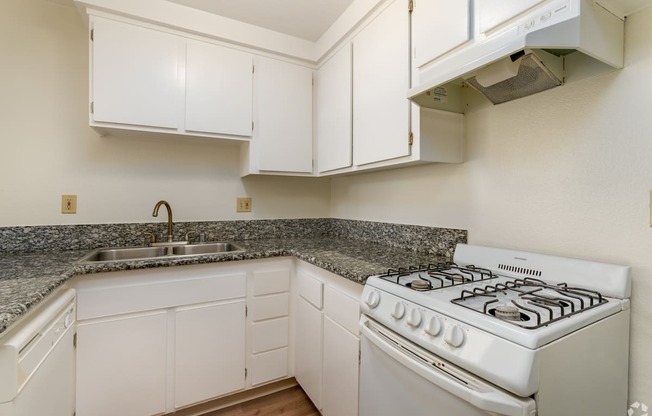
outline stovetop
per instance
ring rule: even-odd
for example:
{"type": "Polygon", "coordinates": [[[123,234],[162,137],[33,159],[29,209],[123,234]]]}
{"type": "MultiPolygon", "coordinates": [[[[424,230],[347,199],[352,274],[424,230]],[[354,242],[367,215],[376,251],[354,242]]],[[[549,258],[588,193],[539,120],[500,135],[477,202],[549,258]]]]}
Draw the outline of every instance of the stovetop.
{"type": "Polygon", "coordinates": [[[380,320],[397,332],[417,329],[408,323],[407,327],[394,317],[387,318],[378,316],[381,312],[370,306],[365,296],[379,296],[385,292],[400,300],[389,307],[390,315],[400,315],[401,310],[426,316],[431,312],[474,327],[529,348],[537,348],[571,333],[576,330],[629,307],[630,280],[628,267],[508,250],[459,244],[456,250],[454,262],[407,267],[369,278],[363,296],[363,310],[368,316],[380,320]],[[379,292],[375,295],[368,295],[372,288],[379,292]]]}

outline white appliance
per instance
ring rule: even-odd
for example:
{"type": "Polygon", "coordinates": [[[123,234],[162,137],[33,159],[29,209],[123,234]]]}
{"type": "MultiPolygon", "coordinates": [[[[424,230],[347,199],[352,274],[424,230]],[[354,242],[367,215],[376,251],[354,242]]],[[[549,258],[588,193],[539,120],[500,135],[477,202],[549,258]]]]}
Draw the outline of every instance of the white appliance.
{"type": "Polygon", "coordinates": [[[73,339],[75,330],[75,290],[67,289],[57,295],[17,327],[13,329],[0,339],[0,416],[35,416],[40,415],[71,416],[75,413],[74,398],[75,400],[74,353],[73,339]]]}
{"type": "Polygon", "coordinates": [[[581,416],[612,416],[624,414],[627,408],[628,376],[630,275],[628,267],[495,248],[458,244],[454,257],[454,263],[408,267],[369,278],[362,293],[360,395],[360,416],[408,414],[412,416],[440,415],[581,416]]]}
{"type": "Polygon", "coordinates": [[[469,24],[469,40],[459,47],[418,67],[413,87],[408,91],[408,97],[418,105],[448,111],[464,113],[463,100],[459,97],[463,92],[462,84],[469,85],[482,93],[495,104],[501,103],[526,96],[578,80],[615,70],[623,67],[624,21],[608,10],[601,0],[543,0],[526,2],[510,0],[474,0],[471,4],[472,11],[469,24]],[[525,8],[523,12],[501,24],[512,9],[525,8]],[[527,8],[528,4],[536,6],[527,8]]]}

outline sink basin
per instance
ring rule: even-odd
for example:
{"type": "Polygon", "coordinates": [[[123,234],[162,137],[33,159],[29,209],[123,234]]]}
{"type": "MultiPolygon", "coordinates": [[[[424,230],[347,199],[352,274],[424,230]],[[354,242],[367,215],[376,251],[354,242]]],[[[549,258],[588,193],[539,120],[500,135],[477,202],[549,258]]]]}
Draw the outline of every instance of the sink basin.
{"type": "Polygon", "coordinates": [[[167,247],[130,247],[126,248],[102,248],[94,250],[79,261],[86,262],[92,262],[115,261],[124,260],[141,259],[165,256],[167,251],[167,247]]]}
{"type": "Polygon", "coordinates": [[[228,242],[217,242],[215,243],[209,243],[191,244],[176,246],[172,246],[172,253],[168,254],[168,247],[163,246],[151,247],[133,247],[111,248],[99,248],[94,250],[79,260],[80,263],[97,262],[123,261],[128,260],[140,260],[165,257],[169,258],[207,254],[213,254],[241,252],[245,249],[228,242]]]}
{"type": "Polygon", "coordinates": [[[218,242],[216,243],[208,243],[192,244],[174,247],[172,252],[176,255],[188,255],[211,254],[245,251],[238,246],[228,242],[218,242]]]}

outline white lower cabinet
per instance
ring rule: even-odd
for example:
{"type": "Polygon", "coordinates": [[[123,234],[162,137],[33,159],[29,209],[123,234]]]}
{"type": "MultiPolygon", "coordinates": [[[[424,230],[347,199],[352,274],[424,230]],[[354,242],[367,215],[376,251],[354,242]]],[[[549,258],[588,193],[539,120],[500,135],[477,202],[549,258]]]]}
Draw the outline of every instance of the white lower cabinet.
{"type": "Polygon", "coordinates": [[[248,375],[247,387],[253,387],[289,377],[289,302],[290,280],[292,263],[290,259],[286,261],[267,263],[261,262],[251,274],[248,286],[248,355],[249,362],[247,363],[248,375]]]}
{"type": "Polygon", "coordinates": [[[69,282],[77,291],[77,376],[76,416],[151,416],[169,413],[233,393],[261,386],[294,376],[323,415],[344,416],[357,415],[359,338],[358,331],[360,285],[307,263],[289,258],[258,260],[93,274],[76,277],[69,282]]]}
{"type": "Polygon", "coordinates": [[[301,297],[297,298],[295,322],[295,377],[298,382],[314,404],[318,409],[322,409],[322,355],[323,341],[322,337],[323,327],[323,320],[322,311],[301,297]]]}
{"type": "Polygon", "coordinates": [[[203,265],[106,273],[78,278],[72,282],[78,293],[77,392],[77,416],[95,416],[112,415],[145,416],[166,414],[191,405],[245,389],[246,324],[245,319],[246,291],[246,278],[252,265],[234,265],[203,265]]]}
{"type": "Polygon", "coordinates": [[[245,338],[245,300],[239,300],[232,302],[180,308],[175,311],[175,346],[174,365],[175,408],[184,407],[214,397],[245,388],[245,351],[243,343],[245,338]]]}
{"type": "Polygon", "coordinates": [[[323,326],[323,391],[322,400],[323,408],[322,415],[327,416],[352,416],[358,414],[358,374],[359,338],[345,329],[329,317],[325,315],[323,326]]]}
{"type": "Polygon", "coordinates": [[[162,311],[103,319],[89,322],[79,321],[77,328],[77,387],[76,416],[135,416],[161,414],[166,411],[167,313],[162,311]]]}
{"type": "Polygon", "coordinates": [[[312,265],[298,260],[296,276],[294,357],[295,376],[300,385],[324,416],[355,416],[358,412],[359,329],[359,299],[363,286],[312,265]]]}

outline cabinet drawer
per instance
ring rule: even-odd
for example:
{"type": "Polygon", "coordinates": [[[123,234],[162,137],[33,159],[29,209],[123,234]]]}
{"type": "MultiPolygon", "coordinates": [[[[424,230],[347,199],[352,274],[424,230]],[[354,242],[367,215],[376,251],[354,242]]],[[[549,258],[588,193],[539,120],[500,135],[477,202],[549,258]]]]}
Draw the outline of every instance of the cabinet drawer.
{"type": "Polygon", "coordinates": [[[282,319],[271,320],[252,324],[252,351],[254,354],[287,346],[289,337],[289,322],[288,318],[280,318],[282,319]]]}
{"type": "Polygon", "coordinates": [[[250,309],[252,314],[252,318],[254,322],[258,321],[286,316],[289,314],[289,293],[282,293],[280,294],[271,295],[253,298],[250,309]]]}
{"type": "Polygon", "coordinates": [[[77,303],[77,318],[80,320],[122,314],[217,301],[245,297],[246,293],[246,273],[235,273],[234,274],[210,276],[195,278],[184,277],[166,281],[150,282],[143,281],[133,284],[126,284],[117,280],[115,285],[108,284],[96,287],[81,284],[77,289],[78,296],[77,303]]]}
{"type": "Polygon", "coordinates": [[[313,305],[318,308],[321,309],[323,305],[323,283],[319,280],[306,273],[303,271],[299,271],[298,276],[298,292],[300,296],[313,305]]]}
{"type": "Polygon", "coordinates": [[[324,310],[327,316],[356,336],[359,334],[359,320],[360,312],[359,301],[329,286],[327,286],[324,291],[324,310]]]}
{"type": "Polygon", "coordinates": [[[252,386],[282,378],[287,377],[288,373],[288,348],[282,348],[277,350],[267,352],[255,355],[252,358],[251,380],[252,386]]]}
{"type": "Polygon", "coordinates": [[[254,272],[253,281],[253,295],[257,296],[269,294],[285,292],[289,291],[290,279],[290,273],[288,269],[281,269],[283,270],[264,271],[254,272]]]}

